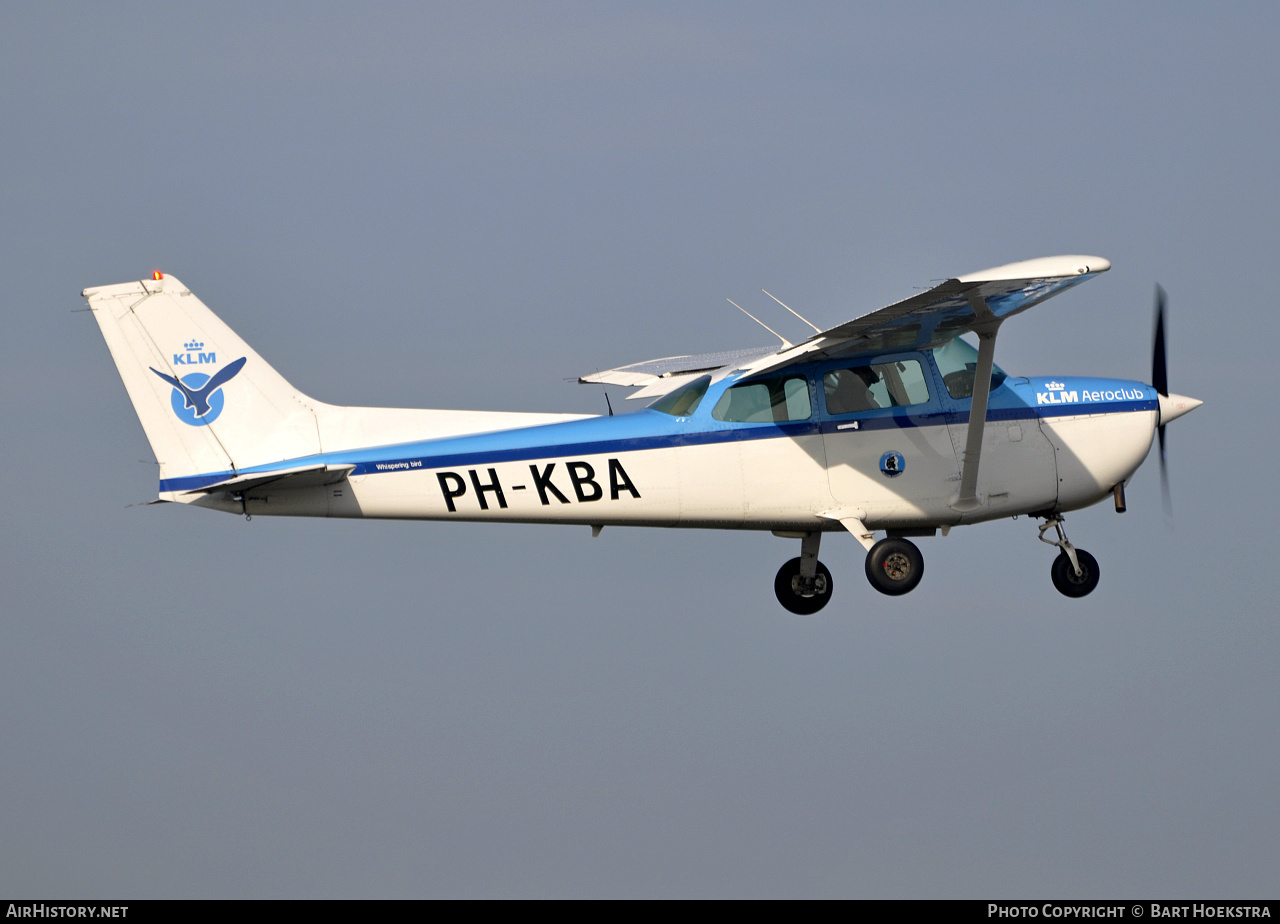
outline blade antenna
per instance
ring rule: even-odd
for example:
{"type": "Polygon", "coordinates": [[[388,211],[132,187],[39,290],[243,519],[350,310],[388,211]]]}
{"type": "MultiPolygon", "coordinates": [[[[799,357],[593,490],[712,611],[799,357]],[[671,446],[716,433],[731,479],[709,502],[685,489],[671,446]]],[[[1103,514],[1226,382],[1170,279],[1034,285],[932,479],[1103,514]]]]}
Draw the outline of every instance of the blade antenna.
{"type": "Polygon", "coordinates": [[[822,333],[821,329],[805,318],[789,306],[773,295],[766,290],[762,288],[761,291],[780,305],[785,309],[798,318],[818,333],[822,333]]]}
{"type": "Polygon", "coordinates": [[[784,349],[789,349],[794,345],[787,340],[763,322],[747,311],[731,299],[726,298],[728,302],[744,314],[780,340],[784,349]]]}

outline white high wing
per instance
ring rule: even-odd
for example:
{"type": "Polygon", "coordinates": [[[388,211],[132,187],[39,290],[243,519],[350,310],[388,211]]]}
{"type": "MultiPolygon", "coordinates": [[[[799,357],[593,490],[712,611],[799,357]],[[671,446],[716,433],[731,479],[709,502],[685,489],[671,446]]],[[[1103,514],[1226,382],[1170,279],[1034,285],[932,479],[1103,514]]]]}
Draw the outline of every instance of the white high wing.
{"type": "Polygon", "coordinates": [[[647,409],[614,417],[343,407],[321,403],[297,391],[173,276],[84,290],[160,466],[159,499],[246,514],[523,522],[761,529],[801,540],[801,556],[783,565],[774,583],[779,602],[795,613],[814,613],[829,601],[834,581],[817,557],[822,532],[847,529],[868,549],[866,572],[874,588],[889,594],[906,593],[920,582],[924,560],[910,539],[958,525],[1023,514],[1041,517],[1056,531],[1053,583],[1070,596],[1084,596],[1097,585],[1098,563],[1065,539],[1061,514],[1112,497],[1123,510],[1123,487],[1146,456],[1157,429],[1201,402],[1167,393],[1161,325],[1153,386],[1127,381],[1069,377],[1010,378],[992,363],[997,332],[1006,319],[1110,267],[1100,257],[1068,256],[1026,261],[948,280],[926,292],[820,333],[799,345],[650,361],[583,377],[582,381],[639,387],[636,397],[658,397],[647,409]],[[958,336],[976,333],[977,350],[958,336]]]}

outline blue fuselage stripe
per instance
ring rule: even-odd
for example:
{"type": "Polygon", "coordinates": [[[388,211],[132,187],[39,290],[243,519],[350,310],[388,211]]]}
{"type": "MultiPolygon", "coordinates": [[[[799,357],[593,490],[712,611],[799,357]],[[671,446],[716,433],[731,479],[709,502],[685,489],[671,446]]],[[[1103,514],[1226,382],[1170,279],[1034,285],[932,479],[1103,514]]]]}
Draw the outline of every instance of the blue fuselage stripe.
{"type": "MultiPolygon", "coordinates": [[[[968,410],[941,411],[919,414],[896,411],[880,415],[777,424],[739,424],[680,432],[679,421],[659,412],[648,410],[613,418],[597,418],[516,430],[454,437],[413,443],[333,452],[246,469],[160,480],[160,492],[192,491],[235,477],[312,464],[354,465],[351,475],[381,474],[546,459],[620,453],[764,439],[790,438],[838,432],[847,434],[871,430],[902,429],[968,423],[968,410]],[[614,429],[625,422],[630,435],[591,438],[591,430],[614,429]],[[856,420],[857,429],[846,426],[856,420]]],[[[1155,399],[1117,402],[988,409],[988,422],[1151,411],[1159,408],[1155,399]]]]}

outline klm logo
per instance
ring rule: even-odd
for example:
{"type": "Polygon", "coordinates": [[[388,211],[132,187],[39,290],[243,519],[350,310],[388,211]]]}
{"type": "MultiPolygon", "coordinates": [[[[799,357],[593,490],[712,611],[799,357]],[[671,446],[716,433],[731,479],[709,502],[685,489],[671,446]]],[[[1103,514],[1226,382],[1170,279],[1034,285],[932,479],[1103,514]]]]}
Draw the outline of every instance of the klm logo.
{"type": "Polygon", "coordinates": [[[1061,390],[1057,392],[1037,392],[1037,405],[1052,404],[1071,404],[1079,402],[1078,392],[1074,390],[1070,391],[1061,390]]]}
{"type": "Polygon", "coordinates": [[[174,365],[217,364],[216,352],[200,352],[204,346],[203,342],[193,340],[183,344],[185,352],[172,354],[174,365]]]}
{"type": "Polygon", "coordinates": [[[1044,387],[1048,390],[1036,392],[1037,405],[1057,405],[1085,403],[1139,402],[1149,400],[1147,394],[1142,387],[1124,388],[1124,387],[1105,390],[1066,390],[1066,384],[1055,381],[1048,381],[1044,387]]]}
{"type": "Polygon", "coordinates": [[[171,403],[175,415],[184,423],[194,426],[204,426],[216,421],[226,403],[222,386],[234,378],[247,362],[247,357],[242,357],[210,376],[203,372],[189,372],[178,378],[151,367],[151,371],[162,380],[172,386],[171,403]]]}

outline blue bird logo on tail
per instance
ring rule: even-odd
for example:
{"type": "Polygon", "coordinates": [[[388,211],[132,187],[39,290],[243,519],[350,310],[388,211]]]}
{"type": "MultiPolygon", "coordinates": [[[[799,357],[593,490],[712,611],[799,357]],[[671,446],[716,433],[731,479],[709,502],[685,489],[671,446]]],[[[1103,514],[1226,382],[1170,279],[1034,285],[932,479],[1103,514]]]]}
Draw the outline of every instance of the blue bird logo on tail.
{"type": "Polygon", "coordinates": [[[193,426],[203,426],[212,423],[220,414],[225,400],[220,388],[238,373],[246,363],[248,357],[243,357],[230,363],[210,377],[202,373],[190,373],[180,379],[151,367],[151,371],[173,387],[171,402],[175,413],[183,422],[193,426]]]}

